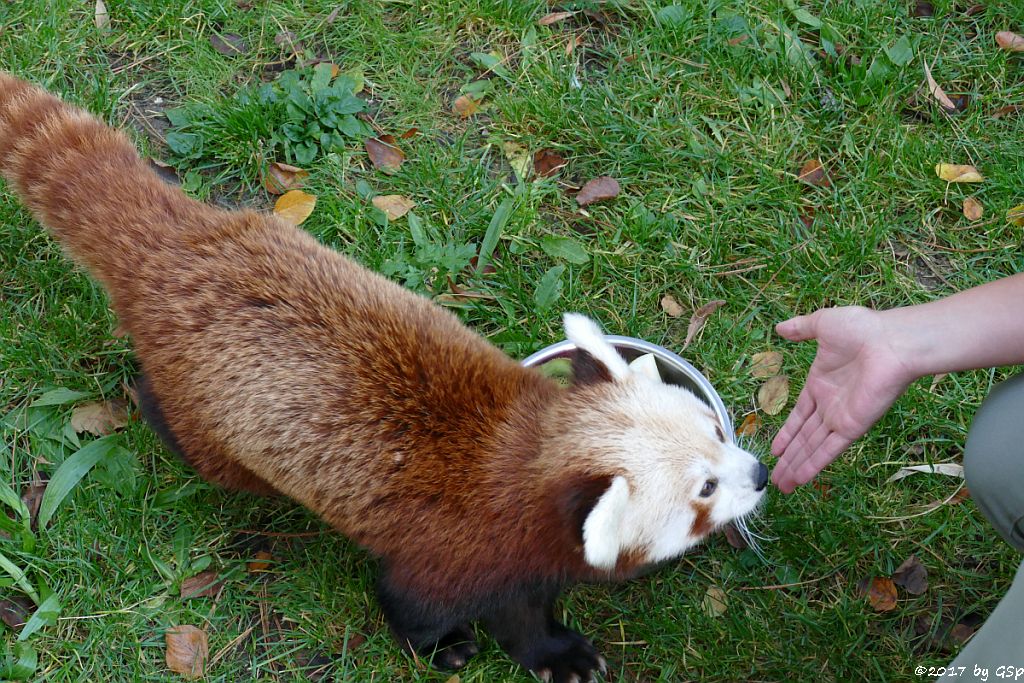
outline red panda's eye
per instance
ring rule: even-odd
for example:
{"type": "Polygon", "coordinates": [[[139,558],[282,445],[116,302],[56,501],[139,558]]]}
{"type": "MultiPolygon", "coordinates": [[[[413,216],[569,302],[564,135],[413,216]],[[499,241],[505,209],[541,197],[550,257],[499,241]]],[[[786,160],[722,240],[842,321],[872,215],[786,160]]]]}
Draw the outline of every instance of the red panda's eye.
{"type": "Polygon", "coordinates": [[[700,492],[700,497],[708,497],[713,494],[717,487],[717,480],[709,479],[704,484],[700,492]]]}

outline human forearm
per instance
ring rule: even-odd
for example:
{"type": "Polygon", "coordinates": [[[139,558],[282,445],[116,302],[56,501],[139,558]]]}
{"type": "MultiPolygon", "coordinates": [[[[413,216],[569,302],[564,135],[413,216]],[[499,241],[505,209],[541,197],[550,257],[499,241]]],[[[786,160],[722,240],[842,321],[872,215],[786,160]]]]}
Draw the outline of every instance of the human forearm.
{"type": "Polygon", "coordinates": [[[890,335],[889,343],[903,359],[915,378],[931,374],[978,368],[1024,364],[1024,273],[988,283],[933,302],[879,312],[890,335]]]}

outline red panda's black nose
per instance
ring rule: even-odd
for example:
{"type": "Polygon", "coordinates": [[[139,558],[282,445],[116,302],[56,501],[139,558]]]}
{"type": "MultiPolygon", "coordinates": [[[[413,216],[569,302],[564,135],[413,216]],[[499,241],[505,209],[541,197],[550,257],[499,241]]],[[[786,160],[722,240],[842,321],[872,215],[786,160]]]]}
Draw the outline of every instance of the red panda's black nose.
{"type": "Polygon", "coordinates": [[[758,463],[755,468],[754,474],[755,488],[757,492],[764,490],[767,485],[769,477],[769,472],[767,467],[762,463],[758,463]]]}

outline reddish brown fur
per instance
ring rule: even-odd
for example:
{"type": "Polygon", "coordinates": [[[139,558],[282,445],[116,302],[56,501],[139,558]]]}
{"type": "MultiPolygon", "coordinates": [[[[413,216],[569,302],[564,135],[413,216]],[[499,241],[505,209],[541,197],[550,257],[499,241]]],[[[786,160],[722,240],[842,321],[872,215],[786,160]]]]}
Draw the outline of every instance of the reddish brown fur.
{"type": "Polygon", "coordinates": [[[193,201],[152,174],[125,136],[36,89],[0,72],[0,169],[43,224],[105,285],[181,449],[200,473],[223,486],[263,493],[278,491],[306,505],[343,533],[388,561],[394,579],[429,600],[447,600],[501,590],[512,581],[587,578],[576,532],[565,518],[566,481],[596,476],[583,461],[566,462],[561,452],[543,452],[541,442],[564,433],[563,405],[568,395],[534,372],[522,368],[442,309],[365,269],[275,217],[251,212],[223,212],[193,201]]]}

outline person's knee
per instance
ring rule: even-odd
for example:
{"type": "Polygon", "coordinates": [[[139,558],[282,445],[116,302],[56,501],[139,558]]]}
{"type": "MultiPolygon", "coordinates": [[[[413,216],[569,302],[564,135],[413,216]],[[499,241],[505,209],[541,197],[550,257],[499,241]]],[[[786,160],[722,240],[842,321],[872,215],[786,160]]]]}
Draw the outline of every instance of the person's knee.
{"type": "Polygon", "coordinates": [[[981,405],[970,428],[965,446],[964,463],[966,484],[979,508],[1005,538],[1018,547],[1024,549],[1024,538],[1020,524],[1024,511],[1024,400],[1024,375],[1019,375],[997,386],[981,405]]]}

